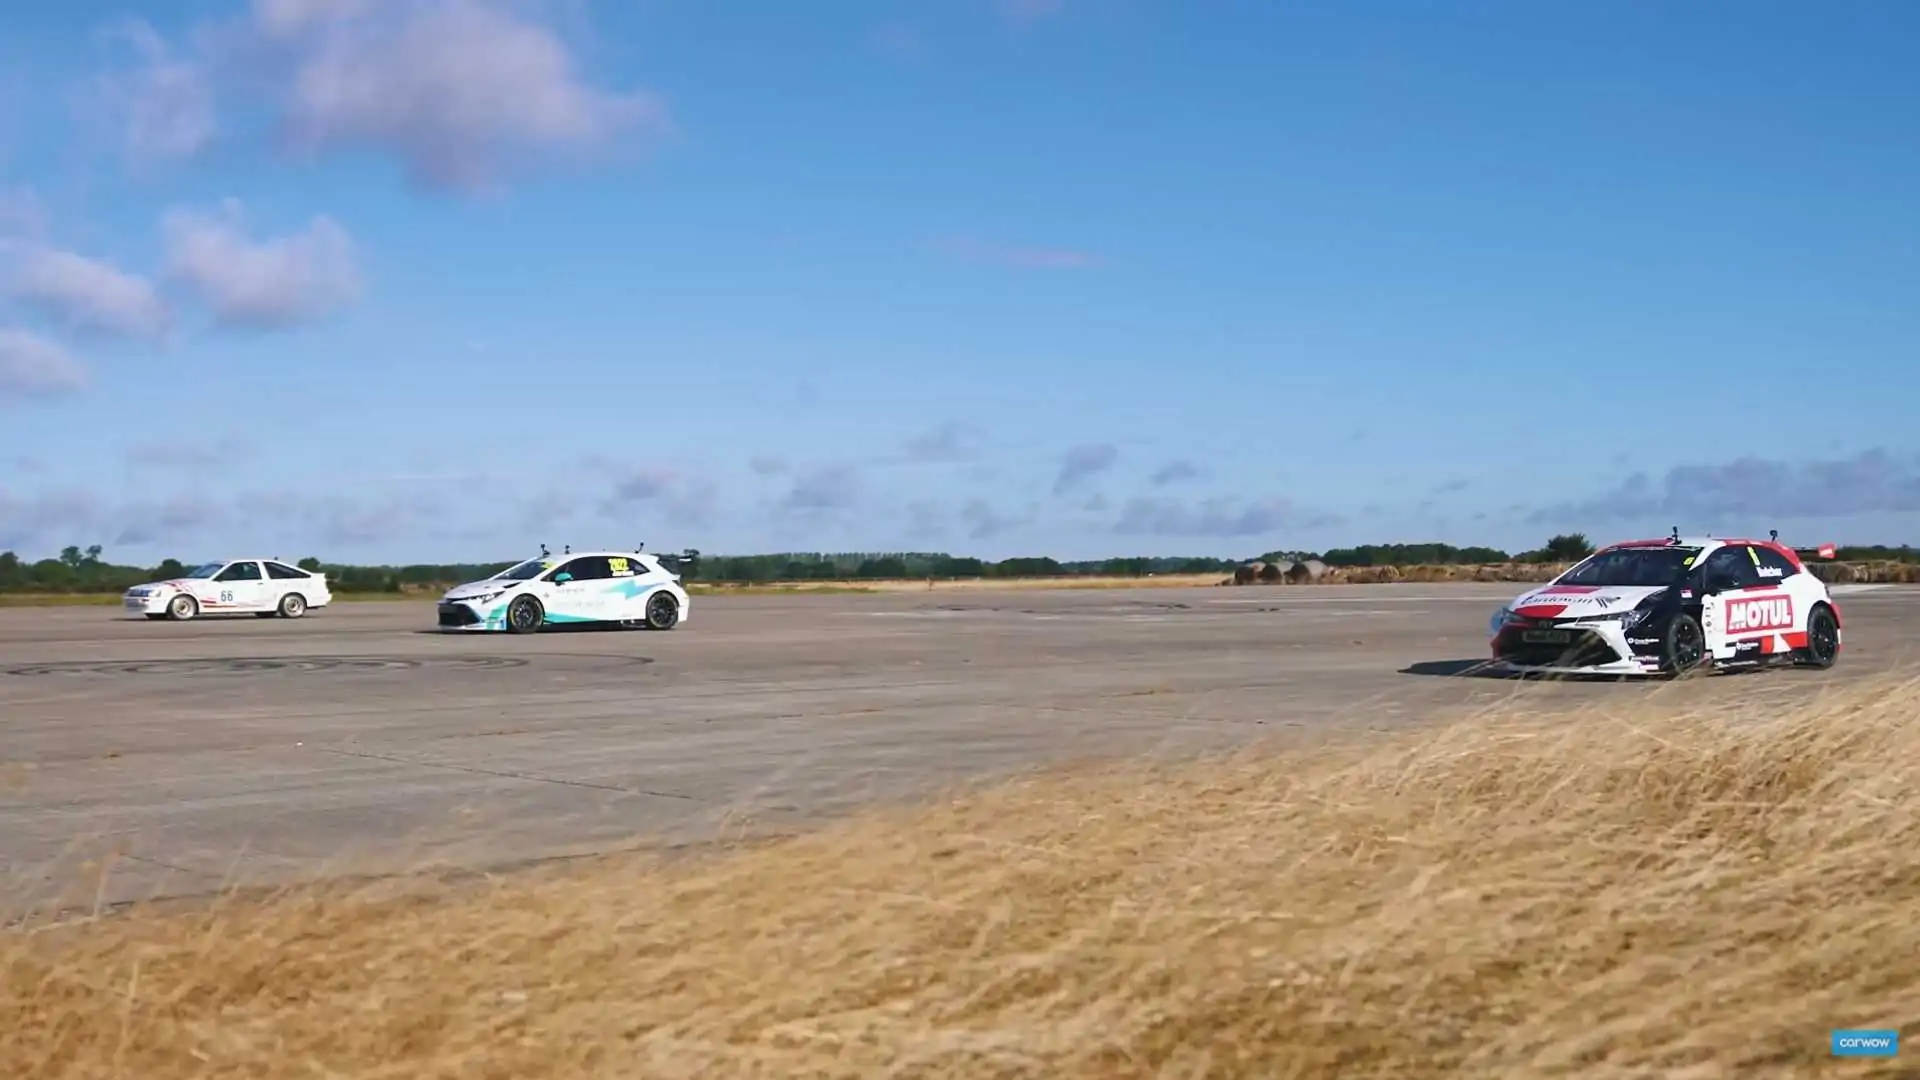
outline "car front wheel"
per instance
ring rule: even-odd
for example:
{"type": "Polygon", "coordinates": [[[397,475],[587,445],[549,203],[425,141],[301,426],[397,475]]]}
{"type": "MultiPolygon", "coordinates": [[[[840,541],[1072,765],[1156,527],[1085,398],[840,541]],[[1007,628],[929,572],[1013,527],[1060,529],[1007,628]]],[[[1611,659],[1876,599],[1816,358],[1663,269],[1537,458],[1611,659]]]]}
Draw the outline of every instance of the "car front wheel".
{"type": "Polygon", "coordinates": [[[1683,613],[1674,616],[1667,628],[1663,640],[1662,655],[1663,665],[1669,674],[1677,676],[1692,672],[1703,666],[1707,658],[1706,642],[1700,622],[1691,615],[1683,613]]]}
{"type": "Polygon", "coordinates": [[[199,612],[199,606],[197,602],[192,596],[183,594],[175,597],[168,603],[167,614],[170,619],[177,621],[186,621],[195,618],[199,612]]]}
{"type": "Polygon", "coordinates": [[[509,606],[506,613],[505,623],[509,632],[523,634],[532,633],[538,630],[544,621],[544,611],[538,600],[531,596],[519,596],[509,606]]]}

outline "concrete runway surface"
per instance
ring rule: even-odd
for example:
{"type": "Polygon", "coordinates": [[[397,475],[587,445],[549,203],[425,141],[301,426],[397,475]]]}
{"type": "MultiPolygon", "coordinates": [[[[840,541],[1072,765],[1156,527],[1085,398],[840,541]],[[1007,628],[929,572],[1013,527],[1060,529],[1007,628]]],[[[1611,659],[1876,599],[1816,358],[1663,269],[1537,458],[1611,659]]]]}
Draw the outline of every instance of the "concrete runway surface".
{"type": "Polygon", "coordinates": [[[676,632],[574,631],[525,637],[439,634],[426,603],[343,602],[298,621],[245,618],[158,624],[91,607],[0,610],[0,868],[0,907],[44,902],[54,894],[107,903],[295,880],[318,872],[391,872],[430,859],[469,867],[789,830],[874,800],[931,794],[942,786],[1076,759],[1221,749],[1273,734],[1398,725],[1515,695],[1543,705],[1582,697],[1628,701],[1653,692],[1779,700],[1889,669],[1911,659],[1920,588],[1840,590],[1847,634],[1843,662],[1829,672],[1791,670],[1678,684],[1519,682],[1457,675],[1484,657],[1487,617],[1524,585],[1387,586],[1034,591],[696,597],[691,619],[676,632]]]}

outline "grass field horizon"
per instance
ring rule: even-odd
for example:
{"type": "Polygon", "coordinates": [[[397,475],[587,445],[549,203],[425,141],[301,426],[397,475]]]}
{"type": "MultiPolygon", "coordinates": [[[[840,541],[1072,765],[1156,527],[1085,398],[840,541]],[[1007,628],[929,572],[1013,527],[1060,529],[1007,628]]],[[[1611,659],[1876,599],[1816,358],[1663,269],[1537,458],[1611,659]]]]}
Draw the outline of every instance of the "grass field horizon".
{"type": "MultiPolygon", "coordinates": [[[[452,884],[422,879],[406,890],[328,883],[54,925],[30,923],[0,938],[0,1073],[63,1079],[109,1075],[172,1077],[1071,1077],[1788,1076],[1828,1067],[1832,1028],[1897,1028],[1920,1010],[1920,678],[1909,672],[1821,687],[1797,703],[1757,712],[1752,695],[1709,696],[1703,684],[1637,687],[1589,707],[1542,714],[1518,692],[1501,706],[1420,727],[1264,745],[1197,761],[1084,763],[912,805],[871,810],[789,840],[674,859],[612,855],[452,884]]],[[[1861,1062],[1858,1073],[1893,1075],[1896,1062],[1861,1062]]]]}
{"type": "MultiPolygon", "coordinates": [[[[1232,575],[1214,572],[1194,574],[1166,574],[1143,576],[1075,575],[1019,578],[949,578],[835,579],[741,583],[696,581],[687,584],[693,595],[897,593],[915,591],[1021,591],[1071,589],[1129,589],[1206,587],[1232,583],[1232,575]]],[[[1323,578],[1313,583],[1249,583],[1240,587],[1289,589],[1342,584],[1438,584],[1476,582],[1525,584],[1549,581],[1572,564],[1501,563],[1349,567],[1331,567],[1323,578]]],[[[1920,584],[1920,564],[1884,560],[1874,562],[1809,564],[1816,574],[1831,583],[1920,584]]],[[[0,593],[0,607],[118,606],[122,592],[41,592],[0,593]]],[[[336,591],[335,602],[424,601],[434,599],[457,582],[387,591],[336,591]]]]}

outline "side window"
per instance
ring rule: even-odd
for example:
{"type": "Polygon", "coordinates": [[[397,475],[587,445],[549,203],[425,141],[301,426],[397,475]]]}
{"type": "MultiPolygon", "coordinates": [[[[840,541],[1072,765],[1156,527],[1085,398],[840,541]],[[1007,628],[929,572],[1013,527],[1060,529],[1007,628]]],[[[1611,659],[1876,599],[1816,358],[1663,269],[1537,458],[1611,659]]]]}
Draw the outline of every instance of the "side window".
{"type": "Polygon", "coordinates": [[[265,564],[268,576],[273,579],[282,580],[304,579],[309,575],[304,571],[275,562],[269,562],[265,564]]]}
{"type": "Polygon", "coordinates": [[[1715,551],[1703,565],[1703,580],[1709,580],[1715,577],[1724,576],[1732,579],[1733,587],[1746,588],[1761,583],[1753,557],[1746,546],[1728,546],[1715,551]]]}
{"type": "Polygon", "coordinates": [[[257,581],[263,579],[258,563],[250,561],[233,564],[218,574],[215,580],[223,582],[246,581],[257,581]]]}
{"type": "Polygon", "coordinates": [[[574,580],[583,581],[608,579],[611,575],[607,558],[603,556],[583,556],[571,560],[563,565],[556,573],[563,571],[572,575],[574,580]]]}
{"type": "Polygon", "coordinates": [[[1774,583],[1794,576],[1799,572],[1787,558],[1777,551],[1770,548],[1756,546],[1752,550],[1757,554],[1758,562],[1757,574],[1763,583],[1774,583]]]}

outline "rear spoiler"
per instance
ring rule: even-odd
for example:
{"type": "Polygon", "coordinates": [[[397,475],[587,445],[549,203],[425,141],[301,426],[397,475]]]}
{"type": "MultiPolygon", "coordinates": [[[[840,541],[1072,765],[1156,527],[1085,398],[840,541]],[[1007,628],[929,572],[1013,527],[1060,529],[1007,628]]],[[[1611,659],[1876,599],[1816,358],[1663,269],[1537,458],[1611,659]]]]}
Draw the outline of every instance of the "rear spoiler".
{"type": "Polygon", "coordinates": [[[700,555],[699,550],[689,548],[678,554],[662,554],[657,557],[662,566],[677,574],[686,575],[697,571],[700,555]]]}
{"type": "MultiPolygon", "coordinates": [[[[1795,555],[1802,559],[1810,559],[1833,560],[1837,558],[1837,549],[1835,544],[1828,543],[1812,548],[1805,548],[1795,547],[1791,549],[1795,555]]],[[[1777,545],[1779,541],[1779,530],[1770,530],[1768,539],[1777,545]]]]}

